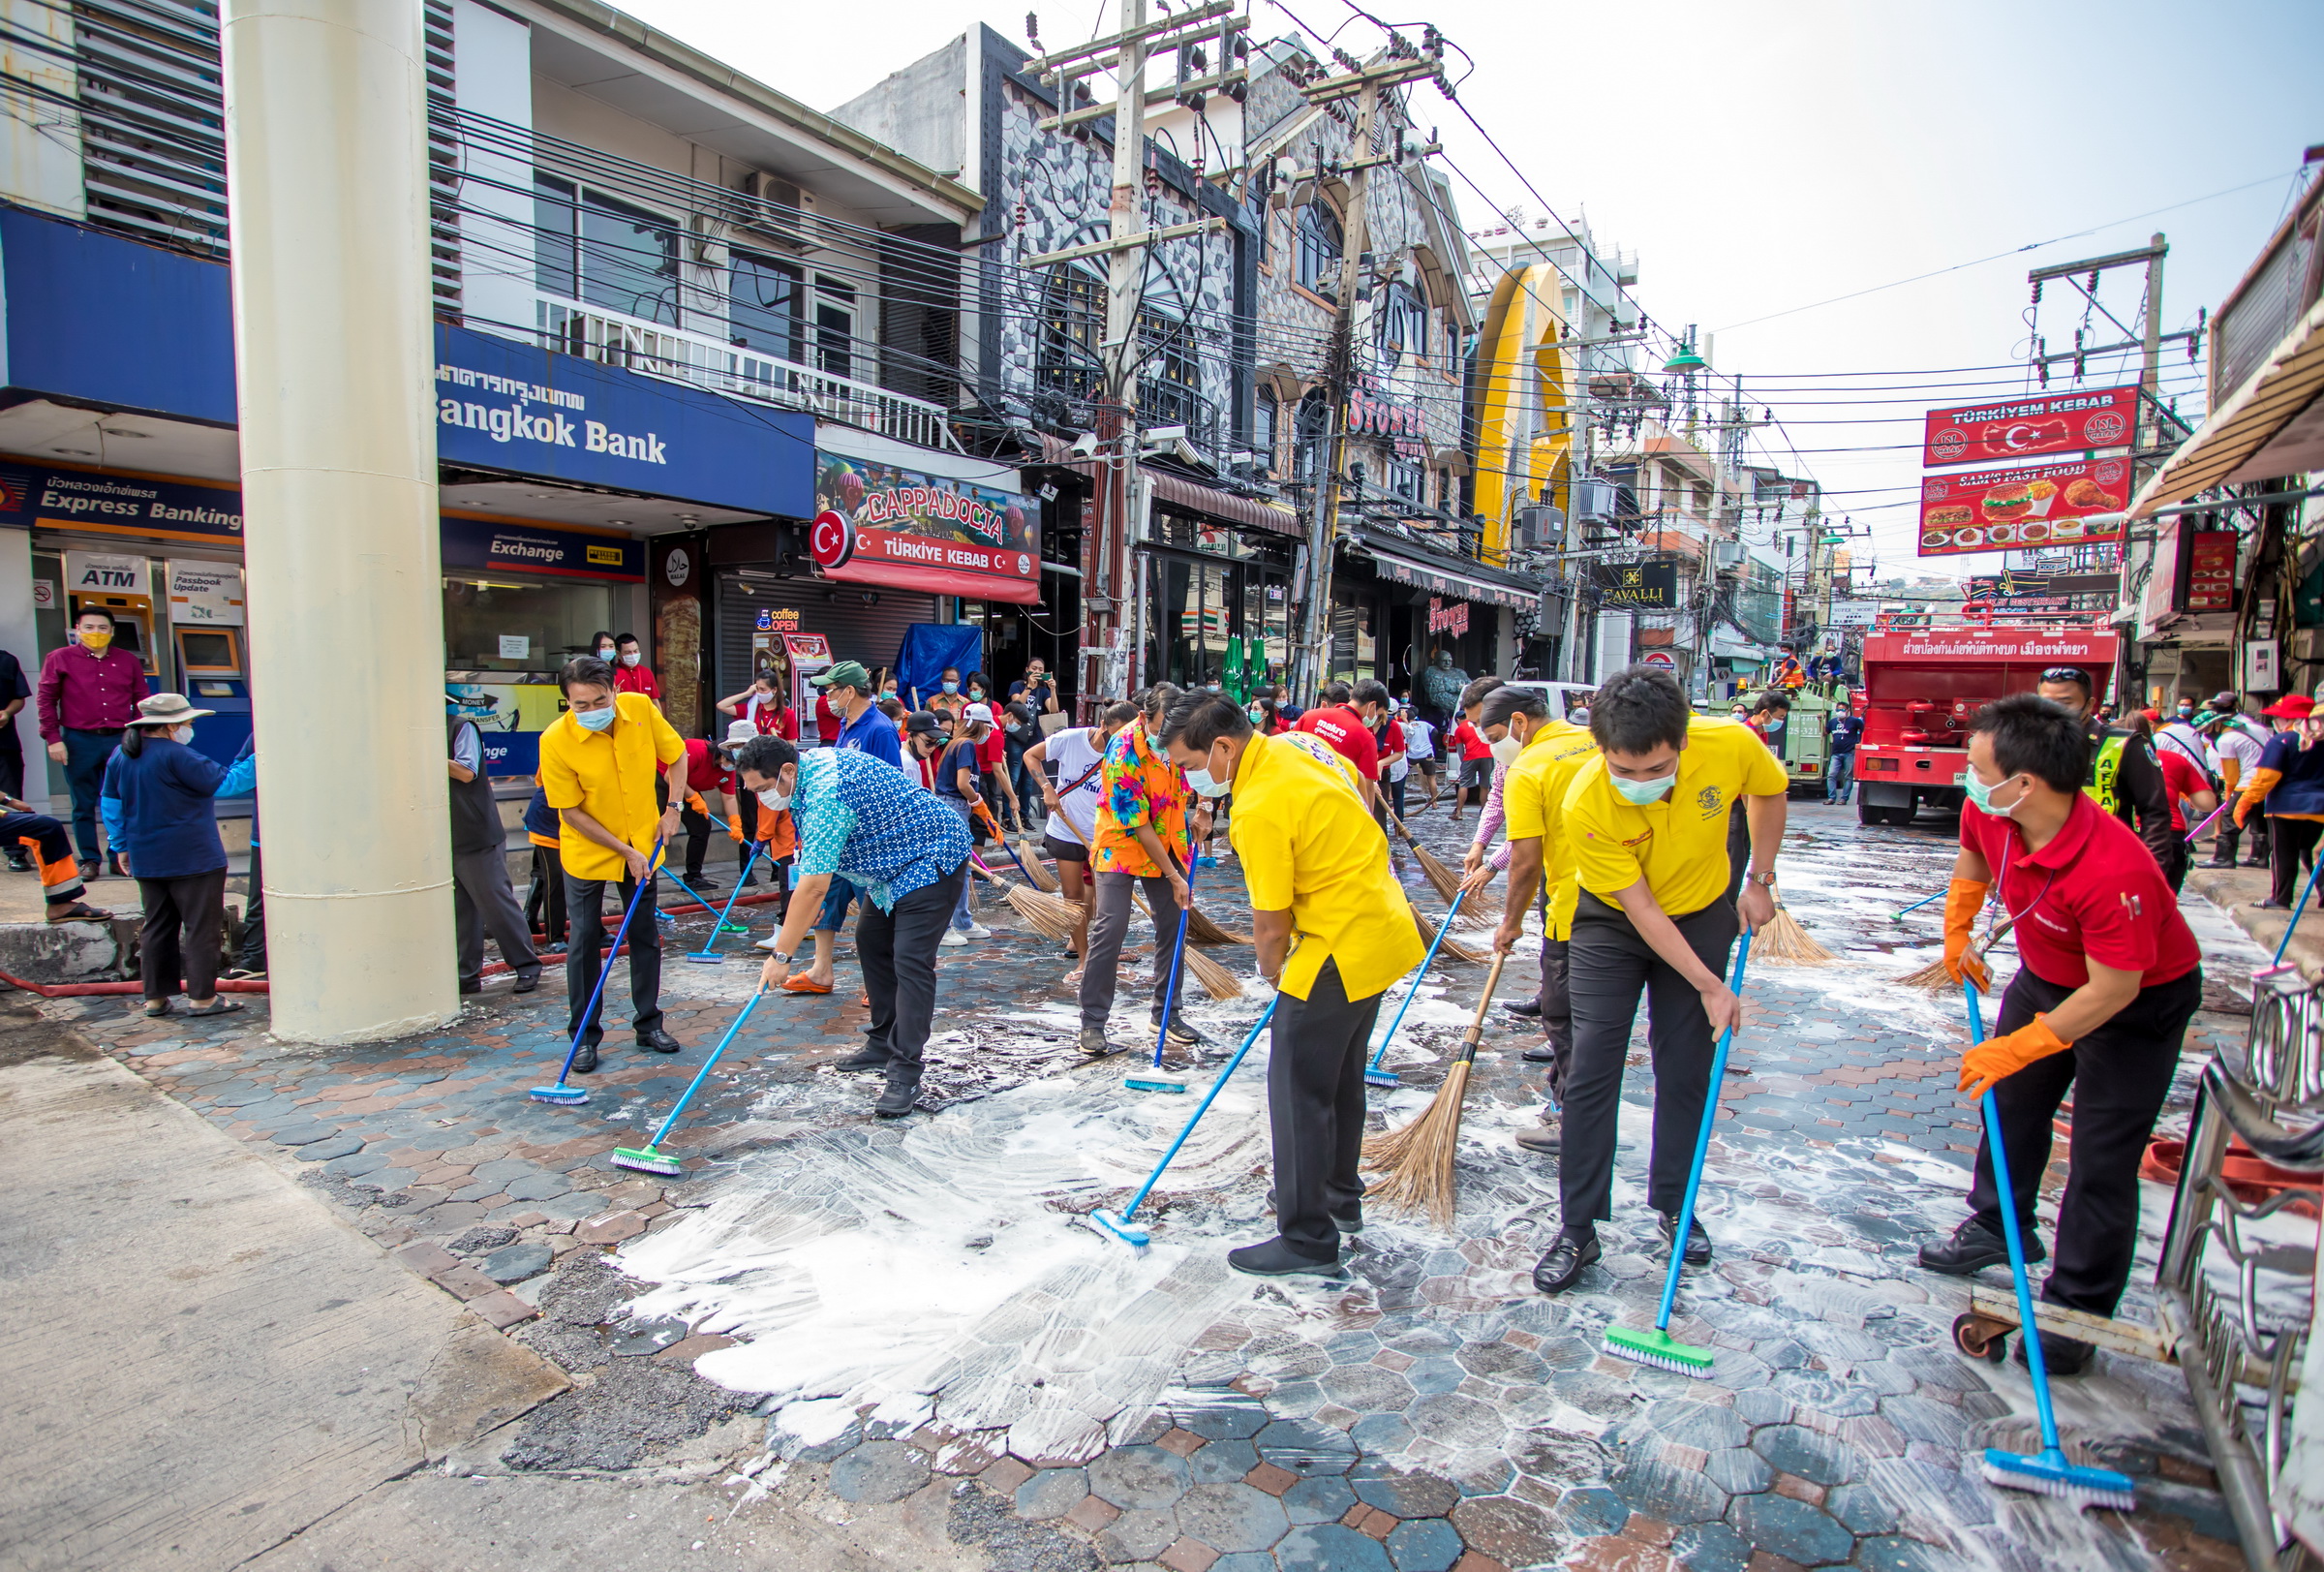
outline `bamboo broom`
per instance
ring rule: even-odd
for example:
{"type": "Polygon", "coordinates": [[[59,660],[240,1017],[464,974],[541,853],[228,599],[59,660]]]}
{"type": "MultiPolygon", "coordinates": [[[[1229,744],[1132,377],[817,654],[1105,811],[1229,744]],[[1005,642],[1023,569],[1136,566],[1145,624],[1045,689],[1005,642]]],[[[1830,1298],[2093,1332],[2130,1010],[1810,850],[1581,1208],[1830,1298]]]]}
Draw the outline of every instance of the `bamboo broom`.
{"type": "Polygon", "coordinates": [[[1424,1213],[1440,1229],[1452,1225],[1456,1200],[1454,1162],[1466,1090],[1486,1013],[1508,956],[1496,955],[1471,1023],[1463,1034],[1463,1047],[1427,1109],[1402,1128],[1365,1140],[1362,1151],[1363,1164],[1387,1175],[1367,1190],[1366,1199],[1408,1213],[1424,1213]]]}
{"type": "MultiPolygon", "coordinates": [[[[1451,903],[1462,885],[1461,878],[1417,841],[1401,819],[1389,810],[1389,820],[1403,837],[1414,852],[1425,878],[1440,899],[1451,903]]],[[[1481,921],[1488,917],[1497,919],[1501,909],[1501,900],[1481,890],[1470,895],[1463,907],[1463,911],[1481,921]]]]}
{"type": "MultiPolygon", "coordinates": [[[[1958,986],[1950,976],[1942,954],[1938,959],[1921,968],[1895,979],[1901,985],[1936,993],[1949,991],[1958,986]]],[[[1982,962],[1987,951],[2008,932],[2014,921],[2014,917],[2003,917],[1981,944],[1972,943],[1972,952],[1982,962]]]]}
{"type": "MultiPolygon", "coordinates": [[[[1237,934],[1224,929],[1198,909],[1190,910],[1187,934],[1188,945],[1228,945],[1252,943],[1252,935],[1237,934]]],[[[1142,890],[1133,885],[1133,899],[1140,911],[1151,920],[1152,914],[1142,890]]]]}
{"type": "Polygon", "coordinates": [[[1764,963],[1782,966],[1811,966],[1830,964],[1838,957],[1816,940],[1777,898],[1775,902],[1775,915],[1754,940],[1755,956],[1764,963]]]}
{"type": "Polygon", "coordinates": [[[1240,979],[1224,966],[1211,959],[1194,946],[1190,939],[1186,951],[1185,964],[1188,971],[1215,1001],[1240,1000],[1244,992],[1240,979]]]}
{"type": "Polygon", "coordinates": [[[979,860],[972,859],[972,866],[977,874],[998,886],[1003,900],[1017,915],[1045,937],[1057,941],[1071,940],[1077,932],[1082,909],[1058,896],[1046,894],[1010,881],[989,869],[979,860]]]}
{"type": "MultiPolygon", "coordinates": [[[[1441,949],[1448,959],[1474,965],[1483,963],[1484,956],[1447,937],[1442,940],[1441,949]]],[[[1417,906],[1407,898],[1416,926],[1424,940],[1435,940],[1435,931],[1417,906]]]]}
{"type": "Polygon", "coordinates": [[[1021,857],[988,805],[980,800],[972,804],[972,811],[986,827],[994,842],[1016,866],[1034,889],[1042,893],[1055,894],[1058,887],[1055,877],[1029,848],[1021,857]]]}

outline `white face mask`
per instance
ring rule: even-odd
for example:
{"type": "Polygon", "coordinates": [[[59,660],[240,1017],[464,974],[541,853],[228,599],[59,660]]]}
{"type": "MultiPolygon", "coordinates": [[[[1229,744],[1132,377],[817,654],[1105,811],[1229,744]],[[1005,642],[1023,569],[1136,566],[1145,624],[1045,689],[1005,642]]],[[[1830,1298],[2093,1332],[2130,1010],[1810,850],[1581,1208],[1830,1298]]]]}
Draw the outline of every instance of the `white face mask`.
{"type": "Polygon", "coordinates": [[[780,812],[788,809],[792,798],[791,793],[771,789],[762,789],[755,793],[761,806],[771,811],[780,812]]]}
{"type": "Polygon", "coordinates": [[[174,727],[170,734],[173,740],[183,745],[189,745],[193,739],[195,729],[191,723],[174,727]]]}
{"type": "Polygon", "coordinates": [[[1524,747],[1523,741],[1514,736],[1505,736],[1502,740],[1489,744],[1491,757],[1500,764],[1506,766],[1514,764],[1519,756],[1524,747]]]}
{"type": "Polygon", "coordinates": [[[621,657],[622,662],[626,666],[635,667],[641,663],[642,653],[637,651],[624,652],[621,657]]]}
{"type": "Polygon", "coordinates": [[[1194,766],[1185,768],[1183,773],[1189,786],[1203,798],[1215,799],[1225,796],[1232,788],[1232,778],[1222,780],[1212,776],[1206,767],[1194,766]]]}

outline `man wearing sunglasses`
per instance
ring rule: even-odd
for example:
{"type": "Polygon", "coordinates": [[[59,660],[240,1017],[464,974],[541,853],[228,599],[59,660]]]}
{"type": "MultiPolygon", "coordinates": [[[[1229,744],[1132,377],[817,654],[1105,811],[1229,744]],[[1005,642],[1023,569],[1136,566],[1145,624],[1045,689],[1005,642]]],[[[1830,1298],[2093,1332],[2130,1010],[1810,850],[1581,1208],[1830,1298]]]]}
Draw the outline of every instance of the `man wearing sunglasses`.
{"type": "Polygon", "coordinates": [[[2153,743],[2125,727],[2111,726],[2095,717],[2093,677],[2084,667],[2054,665],[2041,671],[2037,687],[2039,696],[2064,708],[2080,720],[2093,748],[2091,775],[2085,789],[2103,810],[2134,829],[2166,874],[2181,853],[2177,831],[2173,830],[2170,792],[2153,743]]]}

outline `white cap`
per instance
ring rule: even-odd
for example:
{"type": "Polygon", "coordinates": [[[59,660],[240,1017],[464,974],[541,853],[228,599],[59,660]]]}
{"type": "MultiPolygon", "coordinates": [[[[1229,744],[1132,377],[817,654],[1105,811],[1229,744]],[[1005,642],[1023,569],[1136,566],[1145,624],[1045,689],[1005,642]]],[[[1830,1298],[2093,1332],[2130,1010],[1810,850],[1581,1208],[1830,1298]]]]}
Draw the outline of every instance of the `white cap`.
{"type": "Polygon", "coordinates": [[[988,704],[977,702],[966,705],[963,712],[963,719],[970,724],[982,723],[991,724],[994,720],[993,710],[988,704]]]}
{"type": "Polygon", "coordinates": [[[730,723],[724,741],[730,745],[738,745],[750,740],[759,734],[756,726],[750,720],[737,719],[730,723]]]}

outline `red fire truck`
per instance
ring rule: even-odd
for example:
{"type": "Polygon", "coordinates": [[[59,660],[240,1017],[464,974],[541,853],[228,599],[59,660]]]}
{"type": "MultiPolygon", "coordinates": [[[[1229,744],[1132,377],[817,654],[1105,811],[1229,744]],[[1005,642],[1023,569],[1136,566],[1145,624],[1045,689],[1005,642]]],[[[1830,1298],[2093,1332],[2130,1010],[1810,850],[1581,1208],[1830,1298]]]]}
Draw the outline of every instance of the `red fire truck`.
{"type": "Polygon", "coordinates": [[[2043,668],[2069,664],[2090,672],[2097,694],[2106,695],[2119,647],[2118,636],[2102,630],[1977,625],[1876,631],[1865,637],[1862,655],[1863,689],[1857,701],[1866,725],[1855,757],[1860,823],[1904,825],[1922,805],[1956,813],[1963,799],[1969,723],[1984,704],[2009,694],[2034,692],[2043,668]]]}

